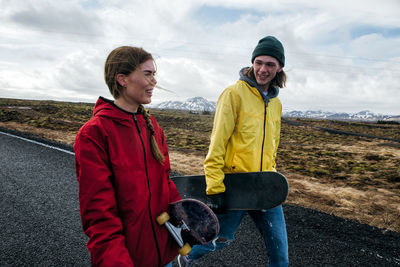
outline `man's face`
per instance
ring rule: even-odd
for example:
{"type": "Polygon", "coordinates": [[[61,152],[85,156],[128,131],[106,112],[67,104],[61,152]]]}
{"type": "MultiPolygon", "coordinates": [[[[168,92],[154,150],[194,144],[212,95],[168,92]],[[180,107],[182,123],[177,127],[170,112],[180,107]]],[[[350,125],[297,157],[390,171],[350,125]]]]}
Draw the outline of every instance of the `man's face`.
{"type": "Polygon", "coordinates": [[[275,58],[270,56],[264,55],[255,58],[253,63],[254,75],[258,84],[263,87],[268,88],[270,82],[275,78],[276,74],[282,71],[282,67],[280,65],[279,61],[275,58]]]}

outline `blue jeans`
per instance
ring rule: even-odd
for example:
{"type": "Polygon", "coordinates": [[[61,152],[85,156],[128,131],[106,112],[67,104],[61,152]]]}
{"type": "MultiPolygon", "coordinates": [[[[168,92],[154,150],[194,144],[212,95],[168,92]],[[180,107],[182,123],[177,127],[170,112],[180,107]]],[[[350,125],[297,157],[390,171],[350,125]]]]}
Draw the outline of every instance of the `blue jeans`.
{"type": "Polygon", "coordinates": [[[234,240],[234,235],[243,217],[248,213],[251,217],[263,237],[268,253],[268,266],[288,266],[289,262],[288,257],[288,247],[286,227],[282,206],[277,207],[269,210],[257,211],[229,211],[225,214],[218,215],[220,226],[220,231],[217,239],[223,239],[222,241],[218,241],[204,245],[194,245],[188,257],[189,261],[193,261],[213,251],[221,249],[227,246],[230,242],[234,240]]]}

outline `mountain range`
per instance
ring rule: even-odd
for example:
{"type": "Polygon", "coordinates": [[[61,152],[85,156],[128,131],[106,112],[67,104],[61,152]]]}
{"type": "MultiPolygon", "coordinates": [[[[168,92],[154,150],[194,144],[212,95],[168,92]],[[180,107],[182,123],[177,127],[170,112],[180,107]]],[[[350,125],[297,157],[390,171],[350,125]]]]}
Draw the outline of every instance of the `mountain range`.
{"type": "MultiPolygon", "coordinates": [[[[294,118],[306,118],[323,119],[342,120],[365,121],[377,121],[381,120],[386,121],[395,121],[400,122],[400,116],[385,115],[381,114],[376,114],[367,110],[362,111],[355,113],[338,112],[314,111],[310,110],[306,111],[290,110],[284,110],[282,114],[283,117],[294,118]]],[[[195,98],[190,98],[183,102],[181,101],[168,101],[160,103],[155,105],[151,105],[152,108],[164,109],[187,110],[198,112],[208,111],[213,112],[216,108],[216,101],[209,101],[202,97],[193,97],[195,98]]]]}
{"type": "Polygon", "coordinates": [[[307,111],[298,111],[292,110],[294,111],[284,111],[282,114],[283,117],[294,118],[311,118],[320,119],[341,120],[364,121],[369,121],[373,122],[374,121],[400,121],[400,116],[385,115],[381,114],[376,114],[367,110],[362,111],[355,113],[350,113],[342,112],[338,113],[336,112],[314,111],[309,110],[307,111]]]}
{"type": "Polygon", "coordinates": [[[215,111],[216,107],[216,102],[210,101],[202,97],[193,97],[195,98],[190,98],[185,101],[186,102],[176,101],[167,101],[156,105],[152,105],[153,108],[164,109],[188,110],[193,111],[201,111],[199,112],[206,111],[215,111]]]}

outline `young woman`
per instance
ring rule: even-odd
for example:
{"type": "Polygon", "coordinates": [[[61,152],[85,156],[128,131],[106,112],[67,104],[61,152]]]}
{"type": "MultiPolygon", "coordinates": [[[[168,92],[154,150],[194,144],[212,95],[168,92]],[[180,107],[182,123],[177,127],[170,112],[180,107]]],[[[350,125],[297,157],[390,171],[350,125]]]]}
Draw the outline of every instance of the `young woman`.
{"type": "Polygon", "coordinates": [[[156,69],[152,55],[141,48],[124,46],[117,48],[110,53],[105,64],[105,80],[115,101],[100,97],[95,105],[93,116],[79,131],[74,145],[77,177],[79,184],[79,199],[81,216],[84,232],[89,238],[87,245],[90,252],[93,266],[164,266],[170,263],[177,254],[178,247],[165,228],[158,225],[154,219],[161,213],[166,210],[169,203],[180,199],[179,193],[169,176],[170,166],[166,141],[162,130],[154,118],[147,113],[143,105],[151,102],[153,90],[157,82],[155,78],[156,69]]]}

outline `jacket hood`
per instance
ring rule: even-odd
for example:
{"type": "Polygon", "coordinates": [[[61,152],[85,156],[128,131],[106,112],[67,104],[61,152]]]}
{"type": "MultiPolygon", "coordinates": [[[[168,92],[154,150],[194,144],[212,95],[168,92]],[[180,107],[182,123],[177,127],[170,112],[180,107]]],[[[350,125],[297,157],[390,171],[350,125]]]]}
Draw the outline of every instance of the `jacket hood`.
{"type": "Polygon", "coordinates": [[[123,124],[123,122],[127,122],[129,123],[132,119],[133,113],[126,111],[120,108],[116,105],[115,106],[114,101],[107,99],[103,97],[99,97],[94,107],[93,113],[93,117],[97,116],[106,117],[114,120],[123,124]]]}
{"type": "Polygon", "coordinates": [[[271,99],[277,97],[279,94],[279,87],[274,87],[270,86],[268,89],[268,94],[266,95],[264,95],[263,91],[256,81],[255,79],[251,78],[244,74],[244,71],[248,69],[250,67],[245,67],[241,69],[239,73],[240,77],[240,81],[241,80],[247,83],[251,86],[257,88],[258,91],[266,104],[268,104],[270,98],[271,99]]]}

